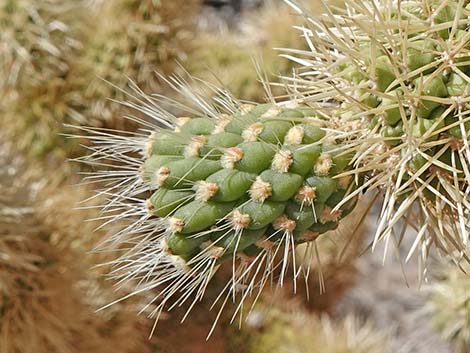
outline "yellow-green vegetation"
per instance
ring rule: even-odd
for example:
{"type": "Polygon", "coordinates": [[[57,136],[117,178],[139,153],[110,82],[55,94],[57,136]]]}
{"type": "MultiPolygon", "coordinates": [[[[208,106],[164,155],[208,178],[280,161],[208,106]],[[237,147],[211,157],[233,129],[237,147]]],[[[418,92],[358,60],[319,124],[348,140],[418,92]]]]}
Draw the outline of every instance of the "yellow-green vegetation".
{"type": "Polygon", "coordinates": [[[363,323],[352,316],[335,320],[325,315],[319,317],[306,313],[294,305],[284,305],[284,309],[270,307],[266,308],[258,307],[253,310],[247,320],[246,327],[240,331],[240,336],[244,338],[247,348],[245,353],[367,353],[389,353],[387,333],[376,330],[370,322],[363,323]]]}
{"type": "Polygon", "coordinates": [[[425,311],[430,318],[432,323],[435,328],[449,343],[453,344],[457,352],[462,353],[470,352],[470,275],[468,274],[469,266],[464,266],[467,272],[457,268],[445,267],[439,271],[440,275],[435,280],[428,288],[429,294],[428,300],[425,306],[425,311]]]}
{"type": "MultiPolygon", "coordinates": [[[[280,2],[269,2],[258,10],[243,17],[237,29],[218,31],[206,31],[199,34],[195,39],[195,45],[199,48],[190,57],[187,64],[188,71],[195,76],[216,84],[226,86],[233,95],[241,99],[255,101],[264,100],[267,95],[264,87],[260,79],[272,81],[279,75],[289,74],[293,67],[293,63],[280,57],[281,52],[274,48],[289,48],[306,49],[305,40],[302,36],[302,31],[291,28],[300,23],[303,19],[286,5],[280,2]],[[258,61],[261,70],[257,71],[253,61],[258,61]]],[[[276,96],[285,93],[285,88],[273,86],[269,88],[272,95],[276,96]]],[[[306,2],[312,8],[318,11],[321,5],[319,0],[311,0],[306,2]]]]}
{"type": "Polygon", "coordinates": [[[6,0],[0,6],[0,36],[2,44],[0,51],[0,66],[1,72],[0,85],[2,97],[0,108],[2,116],[2,128],[15,138],[18,146],[34,155],[41,155],[55,149],[57,155],[62,155],[65,141],[56,136],[66,116],[73,116],[77,114],[72,103],[76,97],[73,92],[74,85],[69,78],[75,60],[80,54],[82,47],[77,29],[70,26],[70,21],[83,19],[83,1],[56,1],[6,0]]]}
{"type": "Polygon", "coordinates": [[[122,91],[131,79],[144,89],[154,92],[159,91],[155,71],[170,74],[176,67],[176,61],[184,62],[187,54],[190,50],[194,15],[197,11],[199,1],[176,1],[166,2],[153,0],[139,1],[57,1],[7,0],[0,7],[0,36],[2,42],[0,61],[1,74],[0,85],[3,98],[0,107],[5,130],[15,138],[20,148],[35,157],[47,157],[49,161],[62,161],[64,157],[76,156],[78,152],[77,140],[72,141],[59,134],[67,131],[63,124],[69,124],[116,128],[125,128],[120,117],[124,112],[119,103],[111,103],[109,99],[121,100],[126,96],[122,91]]]}
{"type": "Polygon", "coordinates": [[[132,80],[144,91],[153,93],[162,92],[155,73],[170,74],[177,70],[177,62],[184,64],[188,55],[195,46],[193,42],[195,18],[200,1],[194,0],[165,1],[161,0],[113,0],[97,3],[92,9],[93,13],[90,26],[86,32],[90,39],[85,45],[83,57],[80,62],[79,75],[86,75],[87,83],[82,87],[83,101],[86,119],[103,119],[108,122],[116,117],[119,105],[106,99],[123,100],[127,96],[115,87],[122,89],[132,80]]]}
{"type": "Polygon", "coordinates": [[[70,1],[48,0],[37,1],[23,0],[4,0],[0,5],[0,28],[1,54],[0,69],[1,76],[0,87],[13,95],[17,94],[32,87],[36,87],[46,84],[50,81],[60,79],[70,70],[70,62],[80,48],[80,44],[77,40],[75,32],[69,26],[67,22],[72,19],[72,14],[80,17],[80,12],[76,13],[82,5],[82,1],[70,1]]]}
{"type": "Polygon", "coordinates": [[[355,155],[352,164],[358,166],[357,172],[369,174],[369,180],[352,194],[375,189],[385,194],[374,245],[381,239],[390,239],[401,232],[399,224],[403,219],[416,230],[416,240],[408,255],[420,253],[424,264],[432,244],[446,253],[463,252],[468,239],[469,207],[467,194],[470,187],[469,165],[470,161],[468,110],[470,38],[470,8],[465,1],[432,1],[410,0],[397,3],[387,0],[367,1],[364,6],[354,0],[347,0],[345,9],[334,9],[336,15],[312,16],[297,6],[297,10],[306,15],[306,25],[311,31],[308,37],[309,50],[296,52],[295,56],[301,65],[289,85],[304,101],[329,115],[332,119],[339,117],[358,124],[351,148],[355,155]],[[326,113],[325,102],[333,103],[331,111],[326,113]]]}

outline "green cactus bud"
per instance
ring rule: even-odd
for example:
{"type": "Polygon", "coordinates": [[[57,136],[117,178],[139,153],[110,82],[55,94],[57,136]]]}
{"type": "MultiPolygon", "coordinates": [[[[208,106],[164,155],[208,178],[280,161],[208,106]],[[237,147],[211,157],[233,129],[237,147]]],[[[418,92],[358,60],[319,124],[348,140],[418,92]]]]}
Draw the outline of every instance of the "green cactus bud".
{"type": "Polygon", "coordinates": [[[234,147],[243,142],[243,140],[240,135],[227,132],[222,132],[207,137],[207,141],[201,148],[199,152],[199,156],[214,159],[220,159],[225,149],[230,147],[234,147]]]}
{"type": "Polygon", "coordinates": [[[149,182],[154,188],[158,185],[158,170],[162,167],[168,164],[168,163],[180,160],[182,158],[179,156],[166,156],[168,155],[161,156],[157,155],[153,155],[145,161],[142,167],[141,176],[143,180],[149,182]]]}
{"type": "Polygon", "coordinates": [[[345,152],[341,150],[341,145],[323,145],[323,153],[330,156],[332,164],[328,172],[328,175],[333,176],[338,175],[345,170],[353,158],[353,154],[350,152],[345,152]]]}
{"type": "Polygon", "coordinates": [[[301,110],[295,109],[282,109],[278,115],[278,117],[285,118],[290,118],[294,119],[298,118],[302,118],[305,116],[303,112],[301,110]]]}
{"type": "Polygon", "coordinates": [[[240,171],[251,173],[258,173],[268,168],[275,153],[275,148],[270,144],[263,142],[245,142],[235,147],[227,152],[222,159],[222,163],[225,168],[234,168],[240,171]]]}
{"type": "Polygon", "coordinates": [[[404,132],[403,128],[403,124],[404,123],[400,122],[395,126],[388,126],[384,127],[381,131],[382,136],[386,139],[386,143],[391,146],[395,146],[399,144],[403,136],[404,132]]]}
{"type": "Polygon", "coordinates": [[[206,229],[212,226],[220,219],[229,213],[233,209],[234,203],[218,203],[209,201],[207,202],[195,200],[176,210],[170,219],[170,230],[174,232],[179,232],[183,234],[195,233],[206,229]]]}
{"type": "Polygon", "coordinates": [[[218,161],[207,160],[198,158],[190,158],[187,159],[170,162],[158,169],[156,173],[157,184],[169,188],[183,188],[188,186],[199,180],[202,180],[206,178],[210,175],[223,168],[218,161]]]}
{"type": "MultiPolygon", "coordinates": [[[[429,76],[425,76],[421,79],[417,79],[415,82],[416,87],[421,87],[421,94],[426,96],[441,97],[445,97],[448,95],[447,88],[442,75],[438,75],[438,76],[431,78],[429,76]]],[[[418,104],[418,106],[416,109],[416,115],[421,118],[427,118],[431,115],[432,111],[440,105],[438,102],[424,99],[421,99],[418,104]]]]}
{"type": "Polygon", "coordinates": [[[324,204],[320,203],[315,203],[312,205],[300,205],[291,201],[287,203],[285,212],[288,217],[296,222],[295,234],[299,234],[308,229],[315,223],[317,223],[324,208],[324,204]]]}
{"type": "Polygon", "coordinates": [[[224,255],[221,260],[231,257],[236,252],[241,252],[258,241],[266,232],[267,227],[255,230],[250,230],[244,229],[238,233],[234,231],[226,232],[216,232],[211,235],[211,239],[215,242],[216,246],[222,247],[225,251],[224,255]]]}
{"type": "Polygon", "coordinates": [[[285,208],[285,203],[266,201],[262,203],[250,200],[243,205],[238,209],[241,214],[249,216],[249,223],[246,227],[249,229],[255,230],[263,228],[267,226],[271,223],[282,214],[285,208]]]}
{"type": "Polygon", "coordinates": [[[436,56],[435,51],[436,50],[435,46],[431,41],[427,40],[419,40],[410,44],[410,46],[407,50],[407,61],[409,70],[412,71],[416,70],[431,63],[435,60],[436,56]]]}
{"type": "Polygon", "coordinates": [[[452,96],[459,96],[463,95],[466,91],[469,84],[468,83],[464,78],[459,75],[455,73],[452,73],[449,78],[449,80],[447,84],[447,90],[449,95],[452,96]]]}
{"type": "Polygon", "coordinates": [[[215,128],[215,124],[213,119],[207,118],[189,118],[184,124],[179,127],[180,131],[187,134],[192,135],[208,135],[213,132],[215,128]]]}
{"type": "Polygon", "coordinates": [[[366,92],[361,95],[360,96],[359,101],[368,106],[372,108],[373,108],[377,107],[380,103],[381,102],[379,98],[375,95],[369,92],[366,92]]]}
{"type": "Polygon", "coordinates": [[[395,79],[395,75],[391,69],[392,65],[389,58],[384,55],[377,58],[375,64],[375,72],[377,88],[380,92],[385,92],[390,85],[395,79]]]}
{"type": "MultiPolygon", "coordinates": [[[[444,24],[448,23],[448,28],[444,29],[438,31],[439,35],[444,39],[448,39],[451,32],[452,25],[455,18],[457,14],[456,11],[456,7],[450,5],[443,6],[440,11],[435,14],[434,19],[435,24],[444,24]]],[[[463,19],[465,18],[465,14],[461,13],[459,18],[463,19]]]]}
{"type": "Polygon", "coordinates": [[[237,170],[223,169],[209,176],[206,180],[207,182],[217,184],[218,189],[212,199],[213,201],[222,202],[229,202],[238,200],[245,194],[256,179],[256,174],[252,174],[238,171],[237,170]]]}
{"type": "Polygon", "coordinates": [[[317,145],[309,144],[311,145],[301,145],[288,147],[291,152],[292,162],[288,170],[289,172],[303,176],[307,175],[308,173],[312,171],[312,166],[314,166],[319,157],[321,153],[321,147],[317,145]]]}
{"type": "MultiPolygon", "coordinates": [[[[383,98],[380,107],[383,107],[384,111],[384,120],[387,125],[393,126],[397,124],[398,122],[402,120],[399,106],[397,100],[394,98],[391,99],[387,98],[383,98]]],[[[395,91],[393,91],[389,93],[392,95],[395,96],[395,91]]]]}
{"type": "Polygon", "coordinates": [[[336,191],[338,186],[337,181],[329,177],[313,176],[306,179],[306,181],[310,186],[314,188],[315,193],[315,197],[314,201],[320,204],[324,204],[331,195],[336,191]]]}
{"type": "Polygon", "coordinates": [[[408,163],[408,165],[410,169],[412,172],[416,172],[422,168],[427,162],[426,158],[421,155],[415,155],[408,163]]]}
{"type": "Polygon", "coordinates": [[[168,134],[167,132],[163,133],[159,134],[156,134],[151,137],[149,141],[148,154],[151,155],[155,154],[162,155],[174,155],[179,156],[183,154],[185,147],[187,143],[187,139],[183,138],[179,135],[175,134],[168,134]]]}
{"type": "Polygon", "coordinates": [[[450,126],[456,124],[458,125],[449,128],[449,129],[445,131],[450,135],[457,138],[461,139],[463,135],[462,134],[462,129],[461,125],[463,125],[464,134],[467,138],[470,131],[470,120],[466,120],[469,118],[467,117],[466,116],[462,123],[460,123],[459,119],[455,117],[451,117],[449,116],[445,118],[445,124],[446,126],[450,126]]]}
{"type": "Polygon", "coordinates": [[[176,209],[181,206],[190,201],[194,197],[194,193],[190,191],[178,190],[170,190],[165,188],[161,188],[154,192],[148,201],[148,205],[149,213],[155,216],[162,217],[168,216],[170,214],[176,209]]]}
{"type": "Polygon", "coordinates": [[[269,121],[263,122],[263,129],[259,136],[259,140],[270,143],[275,144],[283,144],[285,136],[289,130],[293,125],[293,124],[289,122],[276,120],[269,121]]]}
{"type": "Polygon", "coordinates": [[[189,255],[195,252],[198,247],[203,243],[208,240],[210,236],[207,234],[203,235],[193,236],[186,234],[176,233],[172,233],[165,237],[164,242],[164,246],[168,252],[169,252],[173,255],[189,255]]]}
{"type": "Polygon", "coordinates": [[[302,176],[292,173],[282,173],[272,170],[264,170],[260,175],[261,180],[270,184],[271,186],[271,191],[270,195],[267,199],[271,201],[286,201],[292,197],[295,194],[302,184],[303,180],[302,176]]]}

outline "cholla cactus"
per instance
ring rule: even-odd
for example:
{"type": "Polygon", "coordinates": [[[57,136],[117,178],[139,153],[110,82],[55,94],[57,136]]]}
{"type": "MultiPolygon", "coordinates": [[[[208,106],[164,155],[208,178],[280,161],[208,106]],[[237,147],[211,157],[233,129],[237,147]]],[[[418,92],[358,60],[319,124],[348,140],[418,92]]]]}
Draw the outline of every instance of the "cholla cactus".
{"type": "MultiPolygon", "coordinates": [[[[326,315],[319,317],[307,313],[291,303],[288,305],[284,304],[283,309],[273,308],[264,308],[259,304],[247,319],[247,326],[239,334],[244,341],[243,346],[247,347],[247,353],[282,353],[286,352],[297,353],[315,353],[319,352],[338,353],[384,353],[392,351],[387,332],[377,330],[371,322],[363,322],[351,315],[342,318],[334,319],[326,315]],[[253,334],[254,330],[258,334],[253,334]]],[[[241,339],[235,336],[234,340],[241,339]]]]}
{"type": "Polygon", "coordinates": [[[49,189],[44,172],[24,162],[23,158],[14,151],[6,136],[0,132],[0,352],[16,353],[113,352],[150,352],[147,330],[151,328],[144,318],[136,318],[133,311],[121,306],[105,313],[97,313],[96,309],[111,299],[112,289],[102,283],[89,272],[89,258],[83,254],[86,248],[82,244],[94,227],[91,223],[85,225],[81,214],[76,211],[72,214],[61,214],[63,210],[68,210],[83,197],[84,189],[75,189],[72,193],[67,187],[49,189]]]}
{"type": "MultiPolygon", "coordinates": [[[[291,61],[279,59],[279,51],[274,49],[283,47],[303,49],[308,48],[300,32],[292,30],[291,27],[298,24],[300,16],[282,2],[267,1],[264,5],[252,13],[244,14],[237,23],[237,28],[217,31],[213,29],[202,31],[194,39],[195,46],[199,49],[189,55],[185,67],[191,74],[214,84],[223,83],[234,96],[255,101],[265,99],[266,94],[263,88],[263,83],[257,75],[266,76],[264,80],[270,81],[280,75],[289,74],[295,64],[291,61]],[[260,71],[252,64],[254,59],[259,61],[260,71]]],[[[285,88],[272,85],[269,88],[274,96],[285,93],[285,88]]],[[[316,10],[321,7],[319,1],[309,1],[316,10]]]]}
{"type": "Polygon", "coordinates": [[[23,90],[32,86],[36,87],[50,80],[55,80],[66,73],[70,68],[69,60],[81,46],[71,28],[66,23],[74,8],[78,7],[79,2],[50,0],[42,1],[18,0],[5,0],[0,6],[0,26],[1,30],[0,39],[1,45],[0,50],[1,88],[19,87],[23,90]]]}
{"type": "MultiPolygon", "coordinates": [[[[109,240],[135,243],[134,247],[117,260],[114,275],[122,280],[144,278],[135,292],[166,286],[155,299],[160,301],[154,314],[158,315],[167,305],[180,305],[193,296],[194,301],[201,299],[208,282],[221,263],[229,260],[233,267],[233,277],[217,300],[223,307],[231,296],[238,297],[243,302],[249,294],[259,292],[269,280],[274,270],[279,268],[280,274],[279,282],[282,286],[290,262],[294,264],[296,277],[310,265],[296,264],[295,255],[291,250],[298,244],[314,241],[319,235],[337,227],[340,220],[353,210],[357,197],[339,207],[338,203],[356,187],[360,180],[338,177],[347,168],[352,156],[345,147],[353,125],[346,123],[340,128],[309,107],[296,107],[294,103],[286,107],[270,104],[254,105],[238,105],[227,97],[220,100],[220,107],[212,106],[193,93],[192,99],[200,104],[201,112],[198,118],[176,118],[152,104],[152,97],[143,97],[150,102],[139,110],[152,114],[158,124],[175,127],[171,129],[153,126],[154,133],[147,137],[109,137],[107,133],[98,133],[94,139],[107,141],[89,160],[92,164],[101,159],[104,154],[116,161],[128,161],[128,168],[115,172],[127,178],[116,178],[108,174],[114,181],[104,193],[111,196],[110,204],[106,207],[110,220],[139,216],[134,222],[109,240]],[[142,153],[142,159],[128,155],[133,151],[142,153]],[[144,192],[149,192],[147,198],[140,199],[144,192]],[[182,297],[174,295],[183,291],[182,297]]],[[[181,84],[179,90],[184,91],[187,87],[181,84]]]]}
{"type": "Polygon", "coordinates": [[[48,0],[42,1],[20,0],[5,0],[0,6],[0,87],[2,98],[0,105],[2,112],[2,127],[7,130],[8,134],[16,136],[19,145],[34,155],[41,155],[51,150],[55,144],[65,144],[65,142],[60,143],[56,135],[60,125],[65,120],[65,116],[79,116],[72,103],[75,98],[73,85],[68,81],[71,69],[82,48],[77,31],[70,23],[81,18],[84,8],[82,1],[64,1],[48,0]]]}
{"type": "Polygon", "coordinates": [[[400,242],[405,227],[395,230],[402,221],[418,231],[408,257],[419,247],[423,267],[431,245],[466,258],[463,250],[468,238],[469,210],[468,206],[470,150],[467,139],[467,71],[469,13],[464,2],[411,0],[399,2],[389,0],[349,1],[344,9],[330,9],[327,15],[318,18],[310,17],[296,3],[291,6],[306,17],[306,26],[300,28],[310,46],[308,51],[290,49],[285,55],[302,65],[294,77],[285,79],[292,95],[290,100],[273,104],[243,105],[221,91],[212,104],[175,77],[173,85],[200,108],[185,108],[191,117],[176,117],[161,108],[165,103],[184,110],[181,104],[142,94],[137,103],[127,104],[154,119],[154,124],[146,122],[140,135],[110,136],[108,132],[96,132],[95,140],[102,143],[89,158],[89,163],[102,165],[104,157],[127,165],[114,172],[98,172],[98,176],[110,180],[104,193],[111,198],[103,217],[110,221],[131,217],[130,225],[108,240],[128,243],[132,248],[116,260],[115,277],[123,281],[138,279],[136,293],[160,288],[154,299],[158,304],[153,315],[190,301],[190,308],[202,297],[210,279],[224,261],[232,264],[232,277],[215,302],[223,308],[228,301],[240,301],[235,310],[240,313],[245,299],[253,294],[255,298],[278,270],[278,284],[284,283],[288,266],[293,265],[294,280],[308,269],[296,260],[294,249],[298,244],[315,241],[318,236],[334,228],[352,210],[362,192],[384,190],[383,207],[374,244],[382,239],[400,242]]]}
{"type": "Polygon", "coordinates": [[[468,273],[464,273],[459,269],[446,267],[445,271],[441,271],[441,277],[436,279],[436,282],[427,287],[428,299],[423,311],[431,321],[436,330],[441,333],[446,340],[454,345],[458,352],[464,353],[469,351],[470,347],[470,279],[468,273]]]}
{"type": "Polygon", "coordinates": [[[177,62],[183,63],[192,47],[191,39],[194,31],[194,19],[200,0],[178,1],[147,0],[103,1],[99,1],[90,9],[96,14],[91,17],[92,21],[99,22],[99,27],[91,24],[88,33],[91,39],[87,44],[84,54],[80,61],[79,76],[84,73],[87,79],[83,81],[82,93],[84,94],[83,107],[88,118],[99,119],[106,121],[117,118],[115,109],[116,105],[110,104],[109,99],[121,100],[124,96],[120,90],[115,88],[124,86],[129,77],[144,89],[153,92],[161,90],[155,72],[166,74],[173,73],[177,67],[177,62]],[[104,85],[103,80],[109,81],[104,85]]]}
{"type": "Polygon", "coordinates": [[[198,1],[178,1],[164,2],[155,0],[137,1],[108,1],[104,3],[87,1],[25,0],[6,0],[0,6],[0,87],[3,97],[0,107],[8,134],[16,136],[20,146],[34,156],[49,156],[61,161],[66,157],[76,156],[79,149],[77,142],[59,135],[65,131],[64,124],[80,124],[101,127],[123,127],[122,121],[108,103],[109,99],[122,99],[121,91],[104,80],[120,86],[129,76],[153,92],[157,86],[154,71],[169,73],[175,69],[177,60],[182,62],[189,50],[193,17],[197,10],[198,1]]]}
{"type": "MultiPolygon", "coordinates": [[[[315,18],[307,16],[306,25],[303,29],[311,50],[303,52],[291,51],[285,54],[305,67],[291,80],[292,88],[311,104],[333,101],[339,105],[334,114],[362,124],[362,129],[355,142],[354,173],[369,173],[368,181],[349,196],[353,197],[365,189],[384,188],[384,201],[375,241],[401,234],[393,229],[403,220],[417,230],[416,241],[409,255],[419,247],[424,261],[431,245],[435,245],[448,253],[456,250],[463,256],[463,247],[468,241],[469,207],[468,198],[470,175],[468,171],[469,158],[467,105],[468,99],[470,36],[467,30],[470,24],[469,9],[465,1],[398,1],[381,0],[368,2],[346,1],[345,10],[337,9],[337,14],[315,18]]],[[[301,13],[301,7],[292,5],[301,13]]]]}

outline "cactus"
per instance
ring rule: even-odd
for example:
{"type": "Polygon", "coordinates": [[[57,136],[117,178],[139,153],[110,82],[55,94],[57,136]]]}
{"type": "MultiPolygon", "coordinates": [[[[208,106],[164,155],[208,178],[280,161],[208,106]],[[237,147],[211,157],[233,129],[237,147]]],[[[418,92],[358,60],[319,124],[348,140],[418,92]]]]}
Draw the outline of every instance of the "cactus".
{"type": "Polygon", "coordinates": [[[6,0],[0,6],[0,40],[2,44],[0,59],[0,91],[2,95],[0,106],[2,113],[2,126],[9,134],[17,137],[18,144],[32,155],[44,155],[54,149],[57,154],[63,153],[55,145],[66,146],[67,142],[57,137],[58,125],[65,121],[65,116],[80,116],[73,104],[77,94],[74,90],[77,86],[69,82],[71,69],[82,48],[82,44],[76,29],[71,25],[72,19],[79,22],[84,10],[84,1],[64,1],[48,0],[42,1],[20,0],[6,0]]]}
{"type": "Polygon", "coordinates": [[[27,160],[17,149],[10,136],[0,131],[0,352],[17,353],[41,353],[120,352],[127,353],[134,352],[151,353],[155,341],[150,342],[146,331],[150,329],[152,322],[136,315],[127,305],[135,305],[129,302],[125,305],[120,304],[105,312],[96,312],[99,308],[109,302],[115,293],[115,289],[104,281],[97,271],[91,271],[90,267],[106,259],[102,256],[90,256],[89,252],[96,223],[85,221],[96,213],[90,210],[79,212],[73,208],[83,198],[90,195],[88,187],[71,187],[65,184],[61,175],[53,175],[36,163],[27,160]]]}
{"type": "Polygon", "coordinates": [[[165,2],[152,0],[140,1],[109,1],[5,0],[0,6],[0,39],[2,44],[0,59],[0,88],[2,95],[0,107],[8,134],[16,136],[19,145],[33,157],[48,158],[48,162],[62,162],[67,157],[74,157],[82,153],[76,140],[66,138],[60,133],[71,132],[64,124],[75,124],[99,127],[134,128],[128,121],[125,125],[108,99],[122,99],[124,94],[115,86],[122,86],[129,76],[145,89],[155,91],[158,87],[155,70],[169,75],[176,67],[176,60],[183,62],[190,48],[189,41],[193,22],[192,17],[197,11],[199,1],[179,1],[165,2]]]}
{"type": "Polygon", "coordinates": [[[434,283],[427,286],[426,290],[428,294],[426,303],[424,307],[421,311],[439,333],[450,343],[455,347],[456,351],[461,353],[468,352],[470,347],[470,279],[468,274],[457,268],[452,268],[447,265],[440,271],[434,283]]]}
{"type": "Polygon", "coordinates": [[[103,193],[111,197],[104,209],[111,221],[124,218],[133,219],[127,227],[107,240],[112,243],[131,243],[131,250],[116,260],[115,277],[120,280],[140,279],[135,293],[160,287],[155,299],[160,302],[153,314],[157,319],[162,310],[189,303],[189,309],[202,297],[210,279],[223,262],[232,263],[232,277],[214,304],[223,307],[230,300],[238,303],[234,313],[240,313],[245,299],[250,296],[256,297],[278,269],[278,285],[283,285],[289,264],[293,264],[295,275],[305,267],[296,261],[294,249],[298,244],[315,241],[318,236],[335,228],[353,208],[363,192],[383,194],[383,206],[373,247],[382,239],[389,243],[394,236],[400,244],[407,224],[418,231],[408,258],[419,248],[421,266],[425,268],[428,253],[433,245],[445,253],[468,259],[463,247],[468,240],[469,210],[468,206],[470,149],[468,143],[466,108],[469,35],[465,30],[470,23],[470,13],[464,2],[410,0],[397,3],[390,0],[347,1],[345,10],[335,8],[319,18],[309,16],[298,3],[288,2],[308,20],[301,29],[310,50],[289,50],[290,57],[301,65],[293,76],[284,78],[292,98],[278,103],[244,105],[225,92],[208,85],[215,97],[211,102],[177,76],[167,81],[197,107],[188,107],[171,100],[165,103],[190,113],[191,117],[177,117],[162,108],[162,98],[142,95],[138,104],[127,104],[154,119],[154,124],[145,121],[142,133],[136,136],[114,136],[98,131],[91,138],[102,143],[88,159],[91,164],[103,165],[103,157],[128,165],[115,172],[98,172],[109,184],[103,193]]]}
{"type": "Polygon", "coordinates": [[[225,116],[217,120],[207,118],[179,119],[175,131],[153,135],[147,143],[147,158],[141,171],[143,179],[154,192],[147,202],[150,215],[159,217],[168,227],[162,246],[167,253],[178,257],[178,261],[190,263],[202,257],[228,258],[233,254],[251,256],[267,251],[281,243],[296,244],[311,240],[326,231],[337,227],[339,220],[354,207],[355,201],[336,209],[337,204],[354,187],[350,178],[338,179],[339,174],[346,169],[350,158],[341,144],[324,140],[325,132],[320,128],[327,125],[314,111],[308,109],[280,108],[267,104],[245,109],[245,113],[225,116]]]}
{"type": "MultiPolygon", "coordinates": [[[[303,31],[308,38],[310,51],[295,52],[296,59],[304,66],[294,78],[289,78],[292,87],[310,104],[322,104],[325,100],[337,102],[339,106],[335,113],[360,122],[362,127],[357,137],[353,164],[362,166],[360,170],[371,176],[357,191],[377,189],[384,189],[383,207],[375,241],[393,236],[396,227],[403,219],[416,230],[417,238],[409,256],[420,246],[424,266],[426,255],[433,244],[447,253],[459,252],[457,256],[465,256],[463,249],[468,240],[468,204],[467,199],[470,177],[468,170],[469,157],[467,103],[470,63],[467,59],[470,52],[468,28],[470,11],[466,1],[404,1],[399,4],[386,0],[368,2],[363,6],[355,1],[347,1],[345,10],[338,9],[334,18],[329,15],[317,18],[308,16],[303,31]]],[[[302,12],[301,6],[293,6],[297,11],[302,12]]]]}
{"type": "Polygon", "coordinates": [[[193,47],[191,41],[194,30],[194,17],[199,7],[200,0],[180,1],[143,0],[145,1],[130,0],[120,1],[98,1],[89,9],[92,14],[89,28],[86,32],[89,38],[83,51],[83,56],[78,61],[76,77],[82,84],[80,91],[83,96],[81,106],[87,119],[97,119],[109,126],[118,123],[114,120],[120,117],[114,104],[109,104],[109,99],[121,100],[126,97],[119,88],[125,86],[129,77],[144,90],[155,92],[160,92],[162,88],[158,81],[156,72],[167,75],[173,73],[178,69],[177,62],[184,63],[193,47]],[[104,85],[103,80],[109,81],[104,85]]]}
{"type": "Polygon", "coordinates": [[[283,303],[280,308],[264,307],[259,303],[247,319],[247,325],[232,338],[234,346],[231,352],[235,352],[244,346],[247,353],[265,353],[269,352],[278,353],[286,352],[299,353],[315,353],[320,352],[343,353],[383,353],[392,351],[391,338],[389,333],[384,330],[379,330],[369,321],[364,322],[350,314],[341,318],[332,318],[325,314],[319,317],[307,313],[293,301],[289,301],[284,298],[277,298],[279,302],[283,303]]]}

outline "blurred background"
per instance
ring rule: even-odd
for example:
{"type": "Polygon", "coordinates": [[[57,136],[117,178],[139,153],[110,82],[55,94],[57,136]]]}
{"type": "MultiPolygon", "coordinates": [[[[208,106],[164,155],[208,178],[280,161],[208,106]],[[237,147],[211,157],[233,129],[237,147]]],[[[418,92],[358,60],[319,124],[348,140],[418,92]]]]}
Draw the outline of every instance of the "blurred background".
{"type": "MultiPolygon", "coordinates": [[[[266,290],[254,310],[245,316],[240,329],[237,320],[230,326],[230,313],[224,314],[208,342],[206,337],[216,316],[209,308],[224,280],[216,278],[205,301],[196,306],[184,323],[180,323],[183,311],[176,310],[162,317],[153,336],[148,338],[154,321],[136,313],[151,297],[151,293],[120,302],[102,310],[98,309],[126,294],[131,289],[119,287],[106,277],[113,254],[91,252],[95,246],[114,226],[96,228],[98,197],[80,208],[80,202],[91,197],[97,185],[82,181],[89,171],[82,165],[69,161],[88,154],[86,138],[69,136],[83,133],[69,126],[88,126],[132,132],[138,127],[123,116],[130,112],[119,102],[130,99],[129,86],[135,84],[143,91],[173,97],[175,93],[155,71],[163,75],[191,75],[228,90],[238,99],[261,102],[267,98],[261,78],[274,81],[279,75],[288,75],[295,65],[272,48],[307,48],[301,33],[292,27],[303,22],[283,1],[248,0],[0,0],[0,353],[182,353],[186,352],[227,353],[388,353],[425,353],[470,352],[470,284],[468,278],[439,259],[432,259],[426,277],[422,279],[416,260],[402,263],[410,244],[390,252],[385,259],[381,247],[371,253],[369,245],[379,210],[373,210],[362,223],[360,210],[341,227],[317,240],[318,256],[314,258],[309,283],[298,285],[296,296],[290,286],[266,290]]],[[[323,8],[320,0],[304,0],[313,15],[321,13],[323,8]]],[[[284,94],[282,86],[272,86],[269,92],[274,96],[284,94]]]]}

